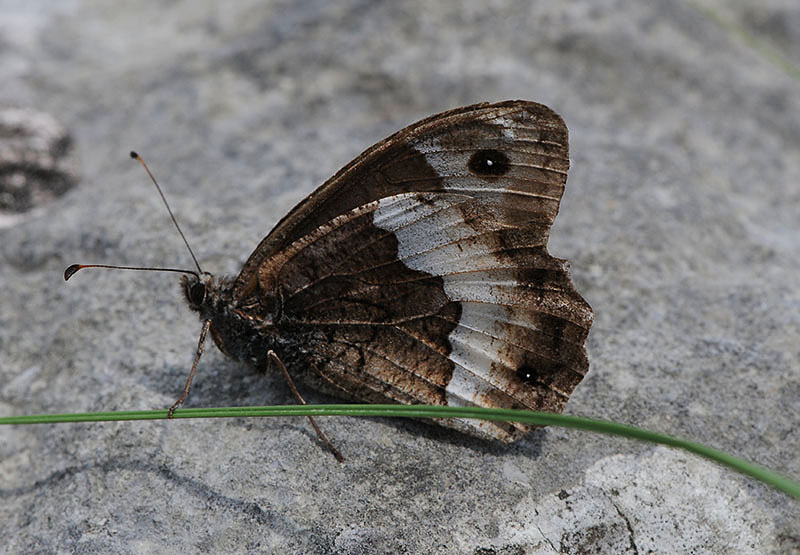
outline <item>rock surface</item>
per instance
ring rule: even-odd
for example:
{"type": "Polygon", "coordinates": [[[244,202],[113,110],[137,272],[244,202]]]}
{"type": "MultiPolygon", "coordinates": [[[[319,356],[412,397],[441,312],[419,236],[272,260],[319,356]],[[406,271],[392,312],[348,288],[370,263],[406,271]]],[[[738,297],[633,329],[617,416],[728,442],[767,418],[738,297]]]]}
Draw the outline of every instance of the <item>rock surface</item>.
{"type": "MultiPolygon", "coordinates": [[[[183,385],[201,325],[190,315],[171,276],[109,272],[82,273],[65,286],[60,273],[73,261],[188,266],[191,262],[144,173],[126,154],[133,147],[151,163],[203,264],[214,273],[235,273],[258,241],[286,211],[366,147],[414,120],[445,109],[484,100],[523,98],[544,102],[563,115],[571,131],[572,170],[549,250],[571,261],[577,286],[597,313],[589,341],[590,373],[574,394],[565,412],[614,420],[698,440],[800,479],[800,107],[800,9],[795,2],[634,2],[378,2],[292,2],[55,3],[39,1],[0,6],[0,106],[32,109],[54,115],[73,136],[82,181],[62,198],[33,209],[0,230],[0,413],[6,415],[168,407],[183,385]]],[[[367,553],[789,552],[800,549],[799,503],[765,486],[679,451],[562,429],[538,430],[511,447],[484,443],[417,422],[332,418],[320,422],[347,458],[341,466],[320,448],[304,420],[295,418],[56,425],[0,428],[0,551],[367,553]]],[[[188,406],[293,403],[281,378],[257,375],[208,348],[188,406]]],[[[307,391],[309,402],[328,401],[307,391]]]]}
{"type": "Polygon", "coordinates": [[[77,182],[71,139],[64,128],[50,115],[25,108],[0,108],[0,225],[13,225],[18,220],[10,216],[52,200],[62,195],[77,182]]]}

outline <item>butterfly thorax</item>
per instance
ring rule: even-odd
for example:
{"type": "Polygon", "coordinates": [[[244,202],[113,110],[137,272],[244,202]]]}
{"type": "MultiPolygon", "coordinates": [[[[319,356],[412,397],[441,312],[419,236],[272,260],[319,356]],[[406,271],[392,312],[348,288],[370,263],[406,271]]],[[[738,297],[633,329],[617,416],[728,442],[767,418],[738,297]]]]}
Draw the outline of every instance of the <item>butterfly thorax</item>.
{"type": "Polygon", "coordinates": [[[216,278],[210,275],[204,275],[200,279],[193,277],[182,277],[182,284],[186,298],[191,309],[199,313],[201,320],[211,322],[210,330],[211,336],[220,351],[235,360],[251,363],[259,368],[265,368],[268,350],[280,350],[281,339],[271,331],[273,325],[269,307],[261,303],[240,305],[233,300],[234,279],[228,277],[216,278]]]}

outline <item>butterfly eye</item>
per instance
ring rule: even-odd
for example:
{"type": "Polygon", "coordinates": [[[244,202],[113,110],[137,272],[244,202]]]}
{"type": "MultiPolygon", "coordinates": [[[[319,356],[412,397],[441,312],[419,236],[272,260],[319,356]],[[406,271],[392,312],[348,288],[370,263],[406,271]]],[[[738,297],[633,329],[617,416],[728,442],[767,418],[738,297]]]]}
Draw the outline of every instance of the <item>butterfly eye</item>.
{"type": "Polygon", "coordinates": [[[197,306],[201,306],[205,299],[206,293],[206,287],[204,283],[201,282],[197,282],[190,286],[188,293],[188,297],[191,304],[197,306]]]}
{"type": "Polygon", "coordinates": [[[500,151],[493,149],[486,149],[475,152],[470,158],[468,165],[469,170],[474,174],[490,176],[499,176],[508,172],[510,168],[510,161],[507,155],[500,151]]]}

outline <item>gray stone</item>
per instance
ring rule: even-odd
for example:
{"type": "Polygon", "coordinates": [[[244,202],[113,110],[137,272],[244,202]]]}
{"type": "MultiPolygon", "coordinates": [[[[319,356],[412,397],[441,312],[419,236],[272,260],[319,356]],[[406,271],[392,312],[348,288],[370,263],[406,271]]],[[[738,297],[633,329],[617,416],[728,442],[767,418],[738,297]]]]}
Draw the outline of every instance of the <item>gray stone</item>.
{"type": "Polygon", "coordinates": [[[36,205],[50,201],[62,195],[77,182],[75,163],[72,151],[72,141],[66,131],[52,116],[27,108],[7,108],[0,108],[0,225],[12,225],[16,222],[15,213],[27,211],[36,205]]]}
{"type": "MultiPolygon", "coordinates": [[[[166,3],[25,2],[0,4],[0,104],[51,113],[72,135],[82,180],[64,196],[23,214],[0,232],[0,415],[167,407],[176,399],[189,369],[199,330],[171,275],[95,271],[64,283],[60,274],[70,262],[191,266],[189,258],[141,168],[126,156],[134,148],[150,163],[205,268],[217,274],[235,273],[258,241],[287,210],[365,148],[407,123],[441,110],[483,100],[523,98],[544,102],[563,115],[570,129],[573,165],[550,245],[552,254],[571,260],[577,286],[597,312],[589,343],[591,370],[566,407],[569,413],[620,421],[704,442],[800,479],[800,70],[800,8],[794,2],[568,2],[308,2],[166,3]]],[[[790,552],[800,550],[798,501],[688,454],[624,440],[554,428],[537,431],[510,447],[481,442],[418,422],[330,417],[319,422],[347,458],[340,466],[321,448],[303,418],[51,425],[0,428],[0,550],[7,552],[528,553],[569,552],[790,552]]],[[[281,377],[256,375],[208,347],[188,407],[294,403],[281,377]]],[[[311,392],[303,392],[310,403],[330,400],[311,392]]]]}

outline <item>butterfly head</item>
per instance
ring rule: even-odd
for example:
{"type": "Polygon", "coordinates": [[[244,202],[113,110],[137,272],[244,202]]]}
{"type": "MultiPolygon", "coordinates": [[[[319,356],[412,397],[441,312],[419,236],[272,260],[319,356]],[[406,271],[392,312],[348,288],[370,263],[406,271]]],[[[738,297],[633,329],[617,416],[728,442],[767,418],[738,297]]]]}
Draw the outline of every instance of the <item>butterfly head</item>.
{"type": "Polygon", "coordinates": [[[269,350],[275,347],[273,334],[267,334],[261,341],[253,339],[253,329],[256,324],[263,331],[272,325],[271,319],[260,313],[253,313],[246,307],[237,306],[233,299],[233,288],[234,280],[229,277],[216,278],[207,272],[198,274],[188,274],[181,277],[181,286],[190,308],[198,313],[202,321],[210,323],[209,334],[221,352],[235,360],[247,361],[263,368],[267,363],[266,357],[269,350]]]}
{"type": "Polygon", "coordinates": [[[228,279],[216,280],[213,275],[204,272],[200,274],[188,274],[181,277],[181,287],[187,302],[192,310],[199,312],[202,319],[208,319],[221,310],[227,303],[230,297],[228,279]]]}
{"type": "Polygon", "coordinates": [[[206,276],[192,275],[186,275],[181,278],[182,284],[186,298],[191,308],[200,312],[207,298],[208,284],[212,278],[210,275],[206,276]]]}

